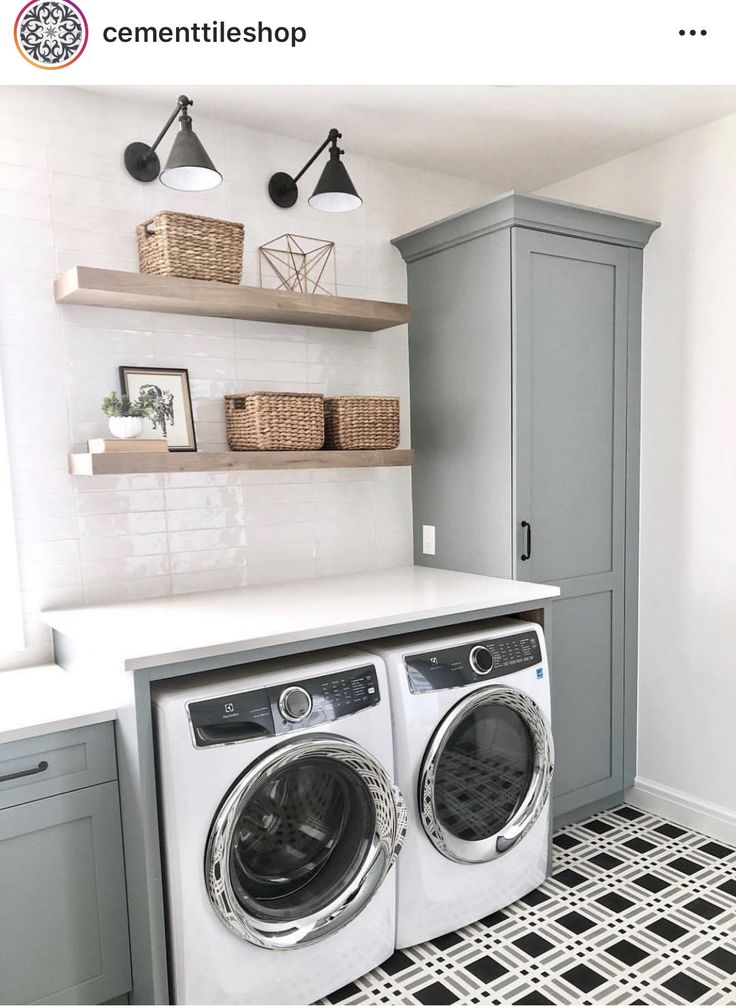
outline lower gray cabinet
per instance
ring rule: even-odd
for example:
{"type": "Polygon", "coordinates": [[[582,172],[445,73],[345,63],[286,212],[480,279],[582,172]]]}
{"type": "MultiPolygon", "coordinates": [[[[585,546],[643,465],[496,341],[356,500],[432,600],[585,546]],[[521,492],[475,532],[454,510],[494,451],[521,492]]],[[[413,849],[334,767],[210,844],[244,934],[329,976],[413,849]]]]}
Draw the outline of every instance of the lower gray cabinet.
{"type": "Polygon", "coordinates": [[[116,780],[16,805],[0,811],[0,1001],[5,1004],[98,1004],[125,994],[131,987],[128,927],[118,791],[116,780]]]}

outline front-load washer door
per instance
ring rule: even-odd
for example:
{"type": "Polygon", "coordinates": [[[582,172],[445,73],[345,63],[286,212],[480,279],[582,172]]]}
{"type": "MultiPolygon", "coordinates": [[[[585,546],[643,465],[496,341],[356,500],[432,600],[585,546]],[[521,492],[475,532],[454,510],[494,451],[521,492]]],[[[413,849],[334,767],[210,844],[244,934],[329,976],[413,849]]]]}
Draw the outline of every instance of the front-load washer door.
{"type": "Polygon", "coordinates": [[[492,860],[509,850],[527,833],[539,816],[548,798],[553,768],[553,746],[551,732],[546,717],[531,697],[512,687],[490,685],[472,693],[450,710],[436,730],[426,752],[420,773],[418,799],[421,818],[429,839],[442,854],[457,862],[477,863],[492,860]]]}
{"type": "Polygon", "coordinates": [[[364,908],[385,878],[402,845],[406,829],[406,810],[403,798],[378,761],[356,743],[338,736],[319,733],[288,740],[255,761],[234,783],[219,808],[210,829],[205,858],[205,878],[210,900],[219,917],[237,936],[264,948],[295,948],[318,941],[345,925],[364,908]]]}

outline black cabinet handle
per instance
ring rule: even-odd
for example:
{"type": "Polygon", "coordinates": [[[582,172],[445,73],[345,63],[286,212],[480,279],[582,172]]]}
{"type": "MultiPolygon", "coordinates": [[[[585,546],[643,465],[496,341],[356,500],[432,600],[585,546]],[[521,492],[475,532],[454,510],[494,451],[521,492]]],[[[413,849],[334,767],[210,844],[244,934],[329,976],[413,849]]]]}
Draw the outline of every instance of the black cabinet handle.
{"type": "Polygon", "coordinates": [[[42,773],[48,769],[48,762],[44,760],[39,762],[38,766],[27,770],[14,773],[3,776],[0,776],[0,783],[42,773]]]}
{"type": "Polygon", "coordinates": [[[522,529],[526,529],[526,551],[521,556],[521,561],[528,561],[531,557],[531,524],[526,521],[522,521],[521,524],[522,529]]]}

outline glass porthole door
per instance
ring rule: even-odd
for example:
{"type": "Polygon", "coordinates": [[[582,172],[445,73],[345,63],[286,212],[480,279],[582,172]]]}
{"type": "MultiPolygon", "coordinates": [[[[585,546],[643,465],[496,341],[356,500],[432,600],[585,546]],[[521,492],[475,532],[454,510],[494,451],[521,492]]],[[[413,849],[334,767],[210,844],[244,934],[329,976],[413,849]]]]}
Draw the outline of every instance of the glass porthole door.
{"type": "Polygon", "coordinates": [[[210,831],[205,858],[206,883],[212,905],[225,924],[239,937],[265,948],[291,948],[316,942],[351,921],[371,900],[398,855],[406,830],[406,810],[403,799],[379,762],[357,744],[337,736],[313,733],[277,746],[257,761],[236,781],[217,812],[210,831]]]}
{"type": "Polygon", "coordinates": [[[548,721],[531,696],[510,687],[488,686],[471,694],[450,710],[438,727],[426,752],[419,780],[419,805],[423,826],[430,840],[439,851],[452,860],[473,863],[489,861],[511,849],[531,828],[543,809],[549,795],[553,768],[553,744],[548,721]]]}

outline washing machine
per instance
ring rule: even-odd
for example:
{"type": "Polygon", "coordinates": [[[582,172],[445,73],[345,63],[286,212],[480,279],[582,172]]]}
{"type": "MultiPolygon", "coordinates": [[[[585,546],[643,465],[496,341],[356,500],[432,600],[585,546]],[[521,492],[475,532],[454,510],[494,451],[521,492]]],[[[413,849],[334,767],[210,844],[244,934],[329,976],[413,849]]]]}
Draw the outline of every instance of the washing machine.
{"type": "Polygon", "coordinates": [[[159,802],[165,881],[169,967],[173,1001],[179,1004],[308,1004],[374,968],[395,950],[395,876],[391,870],[406,832],[406,807],[393,778],[392,729],[384,661],[345,650],[303,660],[273,661],[158,684],[153,693],[159,802]]]}
{"type": "Polygon", "coordinates": [[[498,619],[461,632],[407,636],[370,644],[372,654],[386,660],[393,713],[396,779],[408,802],[408,831],[398,871],[397,948],[402,948],[423,942],[478,920],[510,904],[539,885],[546,878],[550,838],[550,788],[553,770],[553,741],[551,732],[549,671],[542,627],[533,623],[498,619]]]}

